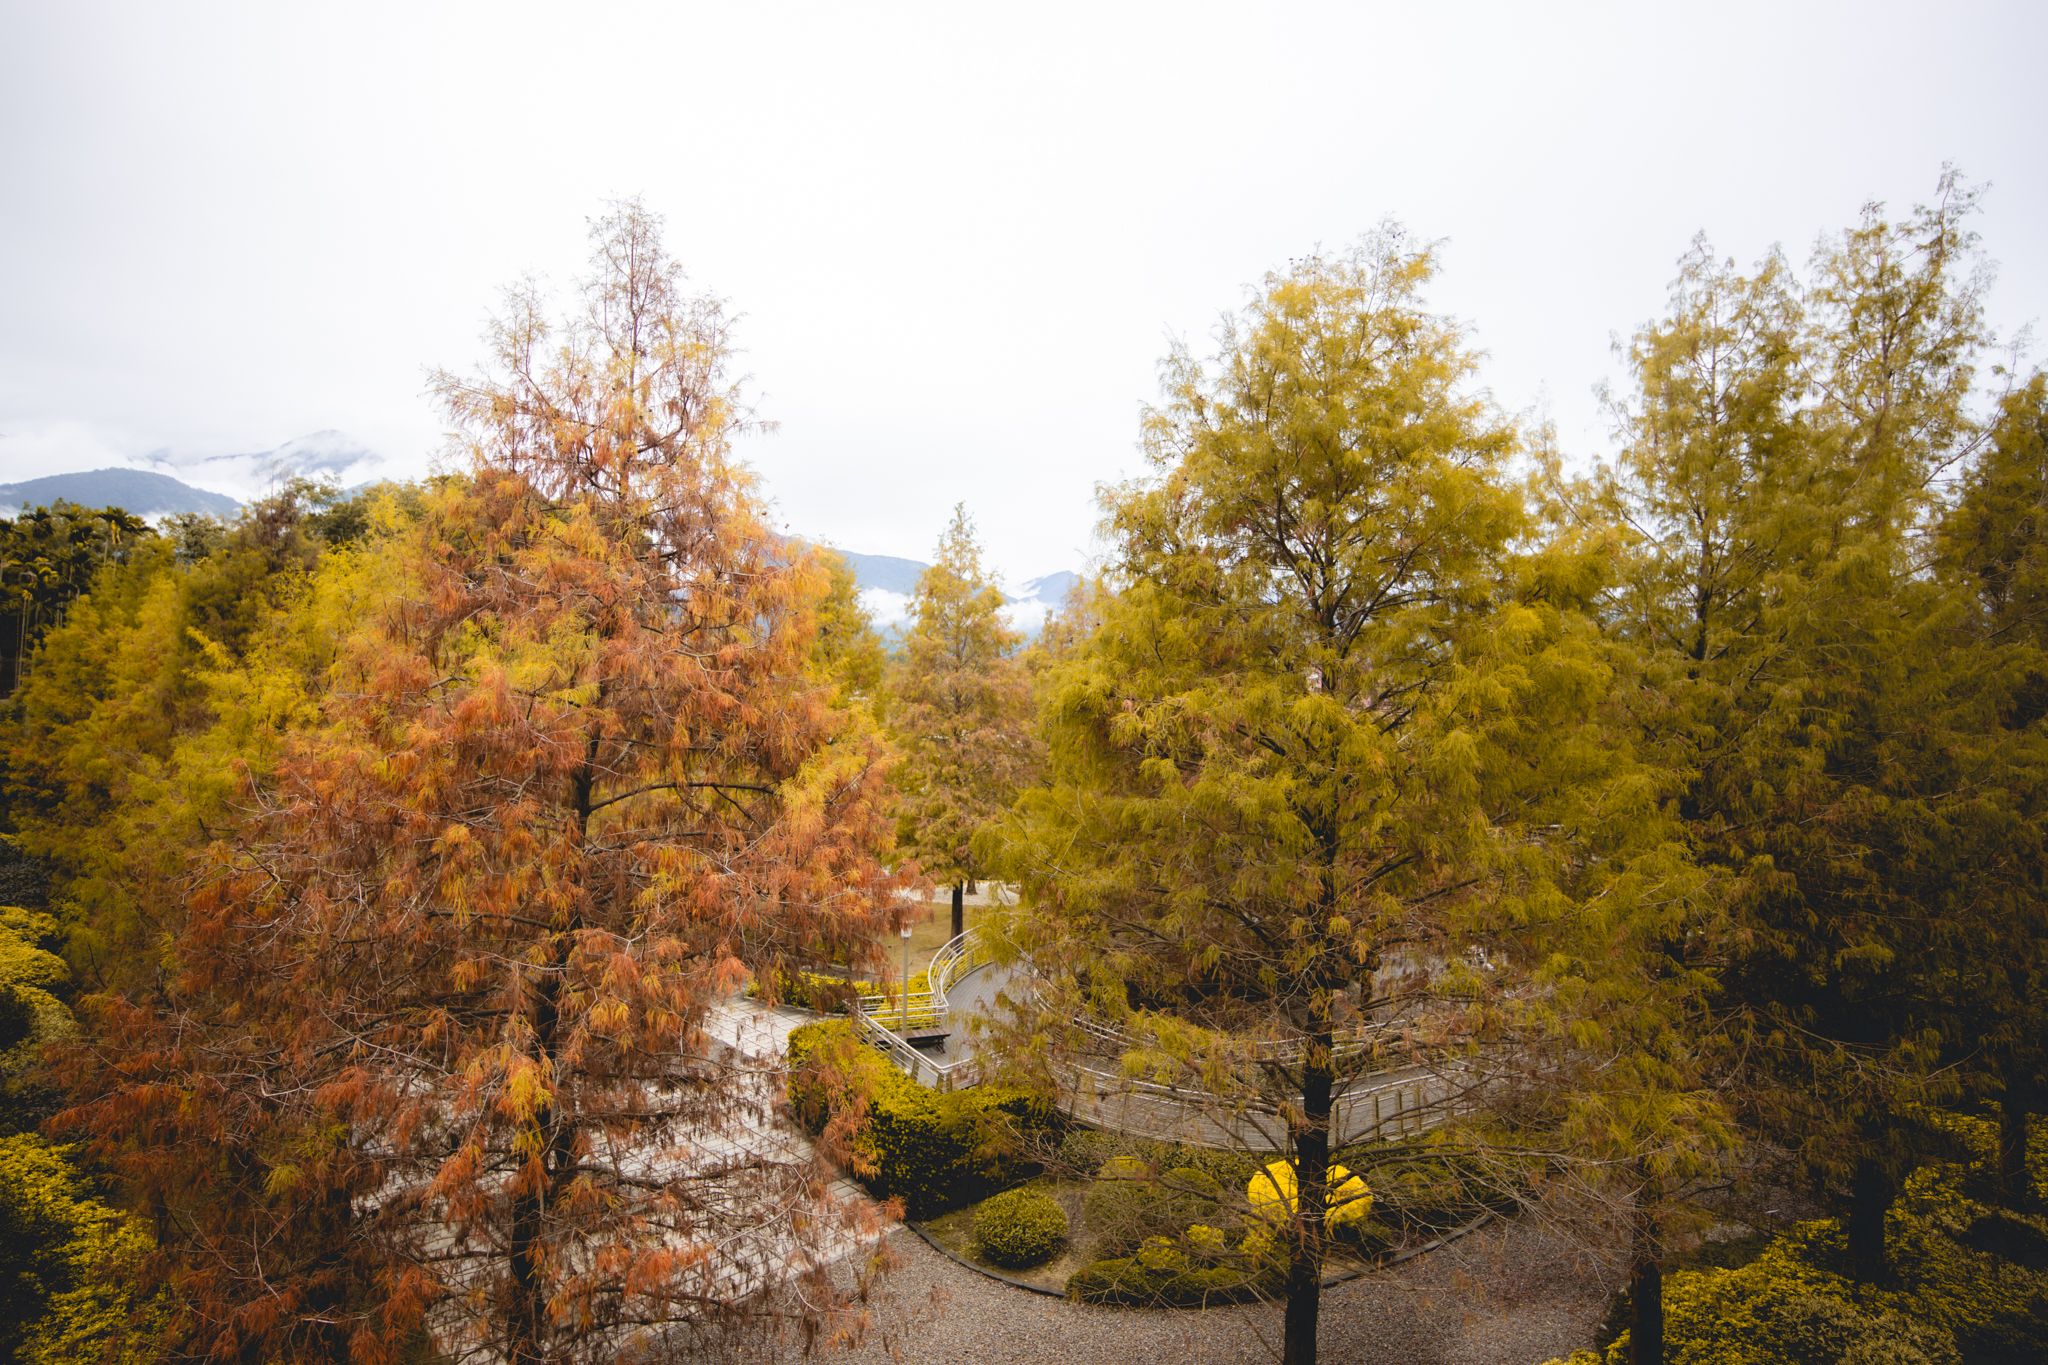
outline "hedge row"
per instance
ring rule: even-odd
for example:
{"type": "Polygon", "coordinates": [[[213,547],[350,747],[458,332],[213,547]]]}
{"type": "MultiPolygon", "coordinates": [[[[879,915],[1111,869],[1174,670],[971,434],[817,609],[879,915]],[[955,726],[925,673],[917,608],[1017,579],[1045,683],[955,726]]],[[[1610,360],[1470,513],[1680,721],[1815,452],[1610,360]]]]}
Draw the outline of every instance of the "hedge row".
{"type": "Polygon", "coordinates": [[[902,1198],[908,1216],[926,1217],[976,1201],[1035,1173],[1036,1168],[1019,1156],[1024,1137],[1052,1122],[1048,1110],[1022,1091],[978,1085],[943,1094],[916,1084],[860,1039],[849,1022],[827,1020],[798,1027],[789,1037],[789,1095],[793,1113],[815,1133],[836,1117],[852,1121],[851,1152],[855,1175],[877,1196],[902,1198]]]}

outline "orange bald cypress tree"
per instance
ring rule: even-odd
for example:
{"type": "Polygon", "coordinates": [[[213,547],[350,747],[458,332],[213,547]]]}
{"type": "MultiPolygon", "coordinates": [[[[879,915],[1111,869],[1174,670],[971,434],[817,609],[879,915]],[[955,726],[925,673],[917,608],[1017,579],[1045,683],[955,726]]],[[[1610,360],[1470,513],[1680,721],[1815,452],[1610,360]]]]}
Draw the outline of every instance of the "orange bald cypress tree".
{"type": "Polygon", "coordinates": [[[767,532],[726,442],[739,417],[719,305],[686,295],[649,214],[630,204],[601,222],[582,315],[552,331],[532,290],[514,292],[484,377],[438,376],[437,389],[470,441],[474,470],[432,497],[402,560],[413,582],[341,652],[318,726],[296,739],[193,899],[162,1000],[101,1002],[93,1092],[75,1113],[153,1200],[188,1314],[188,1352],[206,1358],[396,1360],[428,1338],[448,1357],[537,1361],[687,1358],[774,1317],[817,1331],[823,1265],[854,1229],[805,1153],[767,1129],[773,1079],[707,1041],[706,1014],[752,970],[866,950],[896,889],[876,858],[887,842],[876,748],[806,673],[823,573],[767,532]]]}

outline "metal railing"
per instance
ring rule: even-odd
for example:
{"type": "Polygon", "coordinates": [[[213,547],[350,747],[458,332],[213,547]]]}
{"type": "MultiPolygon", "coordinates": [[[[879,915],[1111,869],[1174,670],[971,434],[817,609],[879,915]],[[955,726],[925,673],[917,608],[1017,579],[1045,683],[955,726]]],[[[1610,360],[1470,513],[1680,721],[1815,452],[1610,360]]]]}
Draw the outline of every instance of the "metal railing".
{"type": "Polygon", "coordinates": [[[942,1092],[948,1092],[973,1083],[979,1076],[979,1066],[971,1056],[947,1062],[925,1053],[900,1034],[865,1013],[854,1015],[855,1027],[860,1036],[885,1052],[894,1063],[918,1084],[942,1092]]]}
{"type": "Polygon", "coordinates": [[[916,992],[860,996],[853,1018],[859,1034],[888,1055],[895,1064],[919,1084],[945,1092],[973,1083],[980,1071],[972,1057],[946,1062],[925,1053],[911,1042],[908,1033],[940,1031],[953,1023],[948,990],[966,976],[993,960],[973,929],[948,941],[935,953],[927,973],[928,989],[916,992]]]}
{"type": "MultiPolygon", "coordinates": [[[[1199,1087],[1167,1085],[1117,1074],[1078,1062],[1067,1067],[1061,1107],[1083,1122],[1164,1139],[1212,1146],[1284,1149],[1286,1128],[1277,1116],[1247,1111],[1242,1104],[1199,1087]]],[[[917,1030],[935,1031],[953,1022],[949,990],[994,958],[973,928],[947,942],[933,955],[924,991],[861,996],[853,1018],[858,1032],[919,1084],[944,1092],[976,1082],[981,1069],[972,1055],[945,1062],[917,1048],[905,1034],[917,1030]]],[[[1410,1136],[1432,1128],[1460,1106],[1463,1088],[1452,1076],[1411,1064],[1359,1076],[1333,1100],[1333,1137],[1341,1143],[1410,1136]]],[[[1332,1060],[1355,1057],[1398,1026],[1367,1023],[1340,1032],[1332,1060]]],[[[1073,1022],[1117,1053],[1142,1047],[1142,1040],[1122,1028],[1083,1016],[1073,1022]]],[[[1269,1064],[1299,1059],[1300,1040],[1253,1043],[1252,1060],[1269,1064]]]]}
{"type": "Polygon", "coordinates": [[[948,941],[934,955],[927,975],[930,987],[944,1005],[946,993],[958,980],[992,961],[992,954],[975,930],[970,929],[948,941]]]}
{"type": "MultiPolygon", "coordinates": [[[[1095,1127],[1163,1141],[1234,1150],[1286,1151],[1290,1140],[1286,1122],[1277,1113],[1262,1112],[1198,1086],[1162,1084],[1075,1063],[1065,1068],[1058,1106],[1072,1117],[1095,1127]]],[[[1436,1126],[1462,1107],[1463,1091],[1454,1079],[1417,1068],[1365,1075],[1333,1099],[1332,1142],[1341,1145],[1414,1136],[1436,1126]]]]}
{"type": "Polygon", "coordinates": [[[990,952],[971,928],[938,948],[926,974],[927,990],[876,994],[858,997],[857,1015],[883,1028],[899,1031],[935,1029],[950,1022],[951,1006],[946,993],[958,980],[992,961],[990,952]]]}
{"type": "Polygon", "coordinates": [[[903,1032],[914,1030],[933,1030],[947,1022],[948,1008],[943,993],[928,989],[922,991],[858,996],[856,1016],[903,1032]]]}

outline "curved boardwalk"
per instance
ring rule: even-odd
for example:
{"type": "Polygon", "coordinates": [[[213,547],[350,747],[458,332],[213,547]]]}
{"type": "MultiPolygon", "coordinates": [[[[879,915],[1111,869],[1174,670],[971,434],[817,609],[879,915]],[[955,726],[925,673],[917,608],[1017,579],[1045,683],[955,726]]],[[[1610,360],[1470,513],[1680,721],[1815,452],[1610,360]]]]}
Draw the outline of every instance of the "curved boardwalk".
{"type": "MultiPolygon", "coordinates": [[[[1057,1102],[1069,1115],[1090,1126],[1172,1142],[1237,1150],[1282,1151],[1289,1146],[1285,1125],[1277,1116],[1246,1112],[1205,1091],[1135,1081],[1116,1072],[1114,1060],[1106,1057],[1068,1067],[1057,1102]]],[[[1007,965],[966,959],[960,948],[973,931],[941,949],[934,964],[951,953],[968,968],[943,988],[943,1011],[951,1026],[942,1044],[914,1047],[889,1029],[891,1005],[881,996],[864,1023],[872,1040],[884,1045],[897,1064],[922,1084],[948,1090],[973,1079],[974,1021],[993,1017],[1002,1007],[1002,993],[1016,975],[1007,965]]],[[[1362,1075],[1336,1098],[1332,1135],[1339,1146],[1413,1134],[1438,1123],[1456,1100],[1456,1079],[1423,1064],[1362,1075]]]]}

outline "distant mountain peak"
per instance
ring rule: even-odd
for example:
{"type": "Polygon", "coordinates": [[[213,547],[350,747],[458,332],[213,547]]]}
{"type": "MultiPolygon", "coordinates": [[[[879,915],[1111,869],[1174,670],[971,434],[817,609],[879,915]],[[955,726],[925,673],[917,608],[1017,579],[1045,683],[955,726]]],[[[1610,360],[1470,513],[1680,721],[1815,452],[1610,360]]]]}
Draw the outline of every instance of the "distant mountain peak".
{"type": "MultiPolygon", "coordinates": [[[[865,554],[835,548],[853,572],[862,605],[885,636],[897,636],[908,622],[910,605],[920,577],[930,567],[926,562],[895,556],[865,554]]],[[[1042,627],[1045,611],[1060,609],[1080,576],[1073,571],[1063,570],[1018,583],[1002,585],[1005,601],[1004,614],[1012,627],[1034,637],[1042,627]]]]}
{"type": "Polygon", "coordinates": [[[221,516],[233,515],[239,505],[236,498],[194,487],[168,475],[150,470],[117,467],[45,476],[0,486],[0,508],[11,513],[63,501],[86,507],[119,507],[147,520],[187,512],[221,516]]]}

